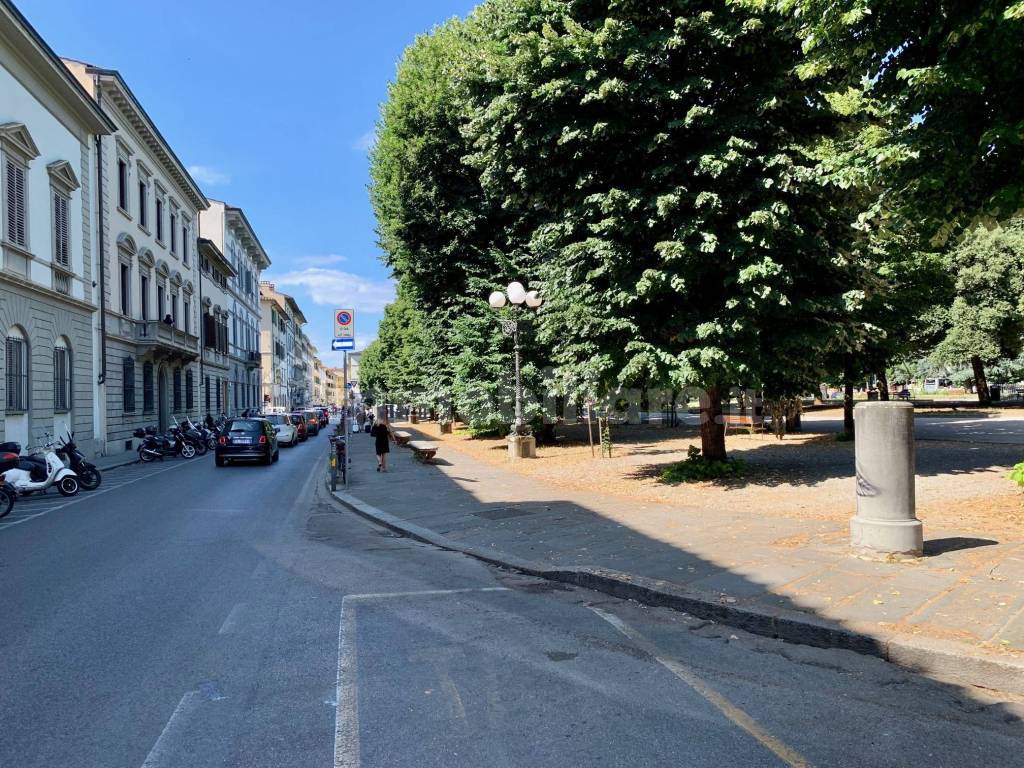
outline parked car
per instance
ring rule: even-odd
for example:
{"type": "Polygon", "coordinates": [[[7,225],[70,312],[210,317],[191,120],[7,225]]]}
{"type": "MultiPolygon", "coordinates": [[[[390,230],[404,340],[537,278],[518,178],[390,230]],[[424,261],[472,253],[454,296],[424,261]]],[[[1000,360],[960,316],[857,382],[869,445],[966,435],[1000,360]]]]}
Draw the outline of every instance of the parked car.
{"type": "Polygon", "coordinates": [[[279,458],[277,435],[272,424],[265,418],[239,418],[228,419],[219,434],[215,451],[215,462],[219,468],[229,461],[244,460],[257,460],[268,466],[279,458]]]}
{"type": "Polygon", "coordinates": [[[310,436],[317,436],[320,430],[320,420],[316,411],[312,410],[308,410],[303,413],[306,420],[307,431],[310,436]]]}
{"type": "Polygon", "coordinates": [[[289,414],[290,419],[293,425],[295,425],[298,431],[298,438],[300,442],[306,441],[310,435],[306,418],[304,412],[297,411],[289,414]]]}
{"type": "Polygon", "coordinates": [[[298,429],[289,415],[281,413],[277,414],[268,414],[263,417],[272,424],[277,435],[279,446],[295,446],[299,439],[298,429]]]}

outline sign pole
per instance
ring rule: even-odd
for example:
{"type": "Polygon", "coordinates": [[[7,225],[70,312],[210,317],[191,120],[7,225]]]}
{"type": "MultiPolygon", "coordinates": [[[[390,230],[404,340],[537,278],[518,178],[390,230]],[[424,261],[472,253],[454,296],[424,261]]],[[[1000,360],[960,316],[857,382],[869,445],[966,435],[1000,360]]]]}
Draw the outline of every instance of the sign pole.
{"type": "Polygon", "coordinates": [[[349,414],[348,381],[348,350],[343,351],[343,415],[342,419],[344,430],[345,462],[344,473],[344,484],[347,492],[349,484],[349,470],[350,466],[349,457],[349,435],[351,431],[350,417],[354,419],[354,414],[349,414]]]}

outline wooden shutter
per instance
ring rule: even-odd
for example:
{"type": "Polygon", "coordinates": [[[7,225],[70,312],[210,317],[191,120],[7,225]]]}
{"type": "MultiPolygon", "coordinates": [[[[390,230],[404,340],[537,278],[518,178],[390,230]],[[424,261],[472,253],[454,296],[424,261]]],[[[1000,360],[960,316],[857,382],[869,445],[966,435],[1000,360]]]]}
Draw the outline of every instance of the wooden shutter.
{"type": "Polygon", "coordinates": [[[20,362],[19,341],[12,338],[6,338],[6,406],[8,410],[13,410],[18,408],[18,398],[17,383],[18,379],[17,372],[20,362]]]}
{"type": "Polygon", "coordinates": [[[11,160],[7,160],[6,164],[7,222],[7,236],[10,241],[22,247],[27,247],[26,196],[26,172],[24,168],[11,160]]]}
{"type": "Polygon", "coordinates": [[[54,191],[54,224],[55,246],[55,262],[66,268],[70,268],[69,200],[58,191],[54,191]]]}

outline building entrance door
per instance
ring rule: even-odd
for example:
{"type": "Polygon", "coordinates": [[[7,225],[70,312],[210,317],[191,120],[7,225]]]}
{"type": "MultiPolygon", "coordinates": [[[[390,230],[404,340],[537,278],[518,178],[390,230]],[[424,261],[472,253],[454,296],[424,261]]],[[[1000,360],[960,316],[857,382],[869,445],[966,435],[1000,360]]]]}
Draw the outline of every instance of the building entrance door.
{"type": "Polygon", "coordinates": [[[158,429],[162,435],[169,427],[169,414],[167,390],[167,381],[166,368],[162,366],[159,369],[157,386],[158,408],[158,429]]]}

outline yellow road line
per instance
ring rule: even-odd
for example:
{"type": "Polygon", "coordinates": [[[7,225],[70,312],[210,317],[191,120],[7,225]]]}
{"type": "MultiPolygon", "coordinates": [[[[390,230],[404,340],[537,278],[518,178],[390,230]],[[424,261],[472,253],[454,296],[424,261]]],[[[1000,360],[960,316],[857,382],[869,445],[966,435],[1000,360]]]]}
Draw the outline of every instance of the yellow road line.
{"type": "Polygon", "coordinates": [[[767,731],[748,714],[734,705],[712,688],[690,669],[678,661],[662,656],[654,645],[636,630],[612,614],[590,605],[590,609],[639,646],[654,659],[720,711],[728,719],[751,736],[791,768],[812,768],[812,764],[804,757],[767,731]]]}

